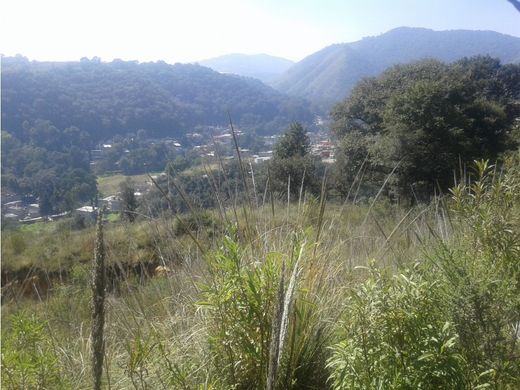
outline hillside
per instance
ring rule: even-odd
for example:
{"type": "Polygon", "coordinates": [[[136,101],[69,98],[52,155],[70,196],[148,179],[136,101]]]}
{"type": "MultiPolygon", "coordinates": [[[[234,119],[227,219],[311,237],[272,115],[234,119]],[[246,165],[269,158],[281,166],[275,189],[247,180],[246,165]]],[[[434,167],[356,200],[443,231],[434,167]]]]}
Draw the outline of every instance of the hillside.
{"type": "Polygon", "coordinates": [[[276,78],[291,67],[295,63],[284,58],[272,56],[265,54],[250,55],[242,54],[229,54],[197,62],[201,65],[206,66],[220,73],[230,73],[243,76],[256,78],[266,83],[272,82],[276,78]]]}
{"type": "Polygon", "coordinates": [[[187,64],[170,65],[163,62],[149,63],[126,62],[118,60],[106,64],[96,59],[62,63],[29,61],[22,57],[3,57],[2,62],[2,129],[23,137],[23,122],[39,119],[50,120],[58,129],[75,126],[88,133],[96,140],[110,139],[114,134],[127,134],[144,128],[148,134],[158,137],[168,136],[181,138],[197,125],[227,125],[229,109],[234,121],[241,127],[265,133],[277,132],[295,120],[310,122],[312,116],[306,104],[300,99],[290,98],[256,80],[232,75],[225,75],[199,65],[187,64]]]}
{"type": "Polygon", "coordinates": [[[274,84],[279,90],[294,96],[305,98],[328,112],[332,105],[346,97],[359,80],[365,77],[374,76],[380,73],[390,66],[400,63],[406,63],[427,57],[445,62],[449,62],[465,57],[487,54],[498,58],[504,63],[520,62],[520,38],[505,35],[489,31],[469,31],[463,30],[437,31],[421,28],[412,28],[402,27],[390,31],[379,36],[366,38],[356,42],[331,45],[307,57],[293,66],[274,84]]]}

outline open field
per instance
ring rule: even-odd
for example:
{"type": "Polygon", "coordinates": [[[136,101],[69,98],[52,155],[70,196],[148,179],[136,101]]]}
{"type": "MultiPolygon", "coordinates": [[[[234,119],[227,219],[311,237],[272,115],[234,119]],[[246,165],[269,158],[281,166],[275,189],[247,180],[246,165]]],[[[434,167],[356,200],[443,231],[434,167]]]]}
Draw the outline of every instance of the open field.
{"type": "MultiPolygon", "coordinates": [[[[97,181],[98,185],[98,189],[102,196],[107,196],[115,194],[119,191],[120,184],[128,178],[132,180],[136,187],[145,186],[149,181],[148,174],[132,175],[128,176],[120,174],[116,174],[114,175],[98,176],[97,181]]],[[[161,174],[159,171],[154,173],[150,173],[152,176],[161,174]]]]}
{"type": "MultiPolygon", "coordinates": [[[[520,366],[515,356],[519,353],[514,324],[519,322],[518,259],[520,252],[520,178],[517,166],[501,178],[484,166],[482,178],[469,186],[462,184],[452,190],[452,196],[406,209],[383,200],[360,205],[327,203],[311,197],[289,205],[277,202],[256,208],[249,206],[144,220],[131,224],[109,223],[103,228],[106,252],[105,351],[103,386],[110,389],[147,388],[211,389],[248,388],[298,389],[302,388],[339,389],[402,388],[406,382],[415,388],[467,389],[481,387],[512,389],[520,386],[520,366]]],[[[95,239],[94,227],[79,231],[12,231],[2,239],[3,278],[24,275],[16,294],[5,294],[2,309],[2,375],[4,388],[43,387],[73,389],[91,387],[90,282],[95,239]]]]}

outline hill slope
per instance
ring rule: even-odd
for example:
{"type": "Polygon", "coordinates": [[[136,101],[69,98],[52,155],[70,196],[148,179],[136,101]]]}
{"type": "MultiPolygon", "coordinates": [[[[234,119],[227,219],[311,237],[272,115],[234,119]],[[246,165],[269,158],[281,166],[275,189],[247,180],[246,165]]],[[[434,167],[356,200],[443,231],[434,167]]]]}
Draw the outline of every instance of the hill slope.
{"type": "Polygon", "coordinates": [[[272,81],[292,66],[295,62],[279,57],[272,56],[265,54],[250,55],[242,54],[230,54],[222,56],[197,62],[201,65],[206,66],[216,71],[223,73],[230,73],[248,77],[256,78],[264,82],[268,83],[272,81]]]}
{"type": "Polygon", "coordinates": [[[449,62],[464,57],[479,55],[488,55],[499,58],[503,63],[520,62],[520,38],[505,35],[489,31],[468,31],[464,30],[444,31],[435,31],[427,29],[401,27],[376,37],[365,38],[357,42],[331,45],[307,57],[293,66],[274,84],[279,90],[292,95],[305,98],[325,110],[329,110],[333,104],[345,98],[360,79],[379,74],[390,66],[400,63],[406,63],[427,57],[449,62]]]}
{"type": "Polygon", "coordinates": [[[152,137],[171,136],[180,138],[198,125],[226,125],[228,121],[227,110],[231,113],[234,122],[243,127],[267,133],[278,132],[294,120],[309,122],[312,116],[306,104],[300,99],[289,97],[256,80],[232,75],[224,75],[202,66],[189,64],[143,63],[116,61],[109,63],[86,60],[65,63],[31,62],[22,57],[4,57],[2,61],[2,128],[16,134],[23,133],[23,122],[38,119],[50,120],[56,127],[63,129],[70,126],[76,126],[89,133],[96,140],[108,139],[115,134],[124,134],[145,128],[152,137]]]}

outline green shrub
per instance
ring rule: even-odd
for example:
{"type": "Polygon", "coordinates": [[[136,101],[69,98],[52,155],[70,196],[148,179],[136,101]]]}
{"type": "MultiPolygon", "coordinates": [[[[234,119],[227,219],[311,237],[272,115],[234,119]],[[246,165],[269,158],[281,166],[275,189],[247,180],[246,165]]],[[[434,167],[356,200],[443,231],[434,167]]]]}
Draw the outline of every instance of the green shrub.
{"type": "Polygon", "coordinates": [[[269,256],[262,265],[245,264],[241,249],[236,241],[227,235],[220,251],[216,253],[209,265],[212,273],[213,282],[203,288],[203,302],[198,303],[209,307],[210,344],[215,366],[225,384],[237,386],[234,388],[251,388],[256,383],[259,389],[265,384],[271,332],[272,314],[274,307],[278,276],[280,272],[280,262],[275,255],[269,256]]]}
{"type": "Polygon", "coordinates": [[[424,279],[417,270],[406,270],[399,274],[391,276],[379,269],[373,267],[367,280],[353,291],[347,299],[343,319],[338,327],[339,342],[332,347],[333,354],[328,363],[331,373],[331,379],[334,389],[462,389],[467,387],[465,362],[460,352],[459,341],[451,323],[445,321],[438,305],[437,285],[424,279]]]}
{"type": "Polygon", "coordinates": [[[2,388],[11,389],[55,389],[68,388],[66,380],[61,374],[59,368],[58,358],[52,346],[50,337],[46,333],[46,324],[33,315],[29,317],[25,313],[13,315],[10,319],[10,328],[3,332],[2,343],[2,388]]]}
{"type": "Polygon", "coordinates": [[[17,255],[22,253],[26,248],[27,247],[23,234],[18,232],[16,232],[9,235],[9,243],[12,249],[13,253],[17,255]]]}
{"type": "Polygon", "coordinates": [[[494,386],[492,388],[520,388],[519,335],[520,311],[520,165],[517,158],[506,161],[501,172],[483,161],[476,163],[476,177],[472,183],[462,183],[452,189],[453,222],[458,233],[451,242],[444,245],[430,257],[432,264],[431,277],[442,283],[443,301],[459,335],[465,356],[478,378],[477,384],[494,386]]]}
{"type": "Polygon", "coordinates": [[[309,287],[299,286],[300,279],[304,279],[306,245],[302,236],[293,234],[291,252],[288,256],[278,252],[263,253],[263,259],[255,254],[251,258],[249,249],[240,247],[235,237],[225,236],[221,249],[207,260],[211,276],[208,283],[203,287],[201,306],[206,307],[210,349],[218,381],[224,388],[245,389],[289,389],[304,386],[311,388],[324,388],[326,384],[325,366],[326,336],[325,324],[320,322],[319,307],[313,301],[316,292],[309,287]]]}
{"type": "Polygon", "coordinates": [[[191,213],[183,217],[181,217],[175,222],[173,233],[177,236],[181,236],[187,234],[189,232],[196,233],[202,229],[206,231],[209,236],[212,236],[215,232],[219,231],[220,222],[210,214],[205,212],[199,213],[191,213]]]}

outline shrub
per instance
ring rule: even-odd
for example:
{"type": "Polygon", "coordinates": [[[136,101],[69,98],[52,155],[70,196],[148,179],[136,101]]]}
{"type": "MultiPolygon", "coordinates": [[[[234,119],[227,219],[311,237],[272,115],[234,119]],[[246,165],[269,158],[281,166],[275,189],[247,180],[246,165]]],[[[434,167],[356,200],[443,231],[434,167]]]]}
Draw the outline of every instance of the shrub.
{"type": "Polygon", "coordinates": [[[263,265],[245,264],[238,243],[230,237],[225,237],[223,247],[214,257],[210,264],[213,279],[212,284],[205,286],[203,293],[204,301],[198,303],[209,307],[210,343],[214,363],[225,383],[241,388],[257,383],[260,388],[266,381],[272,318],[278,276],[280,269],[274,255],[268,257],[263,265]]]}
{"type": "Polygon", "coordinates": [[[517,158],[506,161],[501,171],[484,161],[476,163],[476,179],[471,183],[463,182],[452,189],[452,200],[453,220],[458,232],[452,242],[443,246],[430,257],[432,264],[431,277],[442,283],[443,301],[459,335],[466,359],[470,363],[479,384],[492,386],[496,388],[518,388],[520,384],[520,350],[518,341],[520,318],[520,172],[517,158]]]}
{"type": "Polygon", "coordinates": [[[332,347],[333,354],[328,363],[331,373],[331,379],[334,389],[413,389],[466,388],[467,379],[465,362],[460,352],[459,341],[451,323],[445,321],[438,304],[436,291],[438,287],[436,283],[427,281],[415,270],[406,270],[394,276],[390,276],[382,270],[372,266],[369,271],[371,275],[364,283],[352,291],[346,302],[345,313],[338,328],[339,342],[332,347]]]}
{"type": "Polygon", "coordinates": [[[46,334],[46,323],[40,320],[34,315],[30,316],[22,313],[11,316],[10,321],[10,328],[3,332],[2,343],[2,388],[11,389],[46,389],[50,388],[55,389],[68,388],[66,379],[61,374],[59,368],[58,357],[52,346],[50,337],[46,334]]]}
{"type": "Polygon", "coordinates": [[[311,388],[322,388],[326,386],[325,364],[326,326],[321,323],[317,305],[313,302],[316,292],[297,287],[305,272],[305,241],[300,235],[293,235],[291,251],[289,256],[276,252],[266,253],[264,259],[249,256],[250,251],[238,245],[235,231],[232,236],[225,236],[222,248],[209,259],[210,280],[202,289],[203,300],[198,303],[208,309],[207,317],[210,349],[217,377],[224,388],[247,389],[289,389],[304,386],[311,388]]]}

